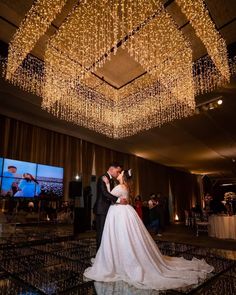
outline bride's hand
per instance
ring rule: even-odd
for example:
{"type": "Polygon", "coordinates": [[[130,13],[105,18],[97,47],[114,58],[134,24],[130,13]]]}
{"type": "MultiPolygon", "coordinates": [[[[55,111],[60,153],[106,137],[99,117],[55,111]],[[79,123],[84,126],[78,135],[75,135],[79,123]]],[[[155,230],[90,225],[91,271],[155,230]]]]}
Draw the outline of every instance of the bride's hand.
{"type": "Polygon", "coordinates": [[[105,184],[109,184],[109,181],[107,177],[105,176],[102,177],[103,182],[105,182],[105,184]]]}

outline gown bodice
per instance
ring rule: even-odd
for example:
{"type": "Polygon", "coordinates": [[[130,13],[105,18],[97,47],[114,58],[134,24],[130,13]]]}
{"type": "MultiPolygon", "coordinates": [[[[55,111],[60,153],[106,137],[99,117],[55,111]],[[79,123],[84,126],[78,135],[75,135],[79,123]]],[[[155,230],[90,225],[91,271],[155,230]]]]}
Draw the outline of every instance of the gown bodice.
{"type": "Polygon", "coordinates": [[[129,200],[129,194],[128,190],[126,186],[122,184],[120,184],[116,186],[112,189],[111,194],[114,195],[119,198],[124,198],[128,200],[129,200]]]}

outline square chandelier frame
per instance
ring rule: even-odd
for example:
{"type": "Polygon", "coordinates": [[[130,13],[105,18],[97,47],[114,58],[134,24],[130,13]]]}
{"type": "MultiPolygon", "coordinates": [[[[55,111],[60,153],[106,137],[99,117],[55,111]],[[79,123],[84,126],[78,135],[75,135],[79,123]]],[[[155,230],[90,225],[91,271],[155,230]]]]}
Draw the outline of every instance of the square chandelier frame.
{"type": "Polygon", "coordinates": [[[67,2],[63,0],[50,1],[38,0],[32,7],[10,43],[8,58],[6,66],[6,78],[21,87],[42,97],[42,108],[60,118],[96,131],[113,138],[120,138],[132,135],[144,130],[160,126],[168,122],[195,114],[195,95],[209,91],[228,82],[230,78],[230,71],[225,42],[216,29],[202,0],[189,1],[185,0],[176,0],[183,13],[187,16],[197,35],[201,39],[207,50],[209,55],[193,64],[191,45],[176,25],[172,18],[165,9],[161,1],[129,0],[84,0],[75,6],[56,34],[51,37],[47,45],[43,63],[28,54],[32,49],[38,40],[46,31],[51,22],[67,2]],[[119,45],[128,51],[131,57],[145,69],[147,73],[118,90],[99,80],[93,73],[115,54],[119,45]]]}

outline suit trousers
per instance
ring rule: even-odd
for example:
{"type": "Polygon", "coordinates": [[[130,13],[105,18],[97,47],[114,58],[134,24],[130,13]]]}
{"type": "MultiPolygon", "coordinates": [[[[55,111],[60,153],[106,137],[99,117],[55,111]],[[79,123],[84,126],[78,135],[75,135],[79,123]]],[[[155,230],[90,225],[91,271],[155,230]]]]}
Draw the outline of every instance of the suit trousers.
{"type": "Polygon", "coordinates": [[[106,215],[98,214],[96,216],[96,235],[97,247],[97,251],[99,248],[101,243],[103,231],[106,218],[106,215]]]}

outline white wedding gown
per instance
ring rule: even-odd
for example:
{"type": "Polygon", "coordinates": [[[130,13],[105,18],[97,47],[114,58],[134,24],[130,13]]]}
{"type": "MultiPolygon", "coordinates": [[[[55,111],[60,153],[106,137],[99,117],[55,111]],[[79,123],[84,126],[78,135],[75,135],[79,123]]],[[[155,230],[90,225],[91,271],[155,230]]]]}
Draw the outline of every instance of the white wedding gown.
{"type": "MultiPolygon", "coordinates": [[[[191,261],[187,260],[182,257],[173,257],[163,256],[138,215],[132,206],[115,204],[110,206],[106,219],[102,238],[101,245],[96,255],[93,265],[85,270],[84,277],[97,281],[107,282],[124,281],[140,289],[152,289],[161,290],[178,288],[199,283],[199,279],[204,279],[208,273],[213,272],[213,267],[209,265],[203,260],[199,260],[194,257],[191,261]]],[[[124,185],[117,185],[111,192],[114,196],[128,198],[128,191],[124,185]]]]}

